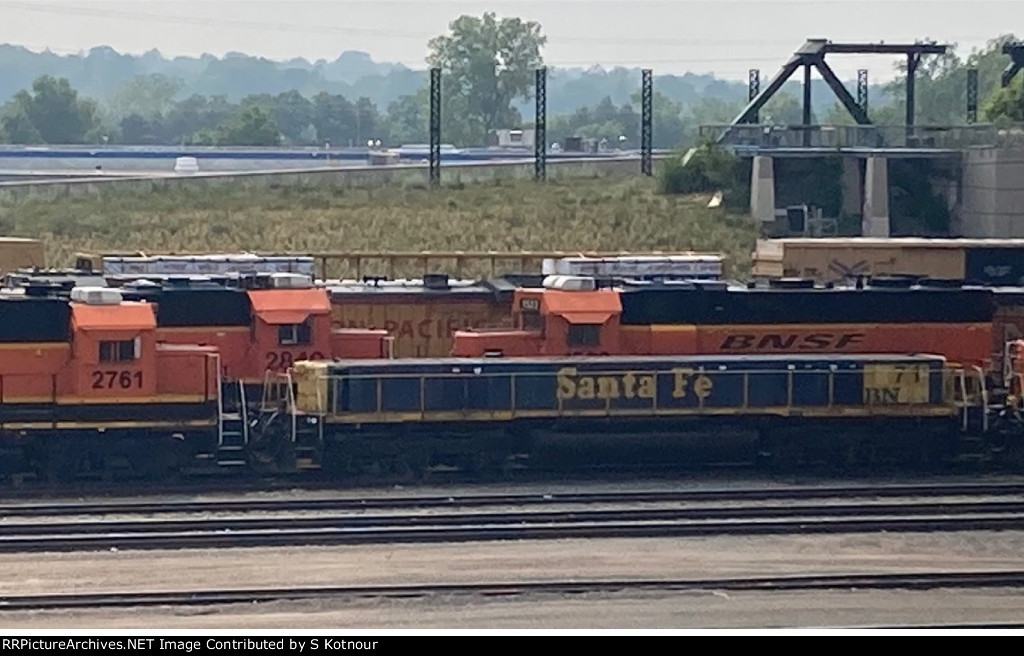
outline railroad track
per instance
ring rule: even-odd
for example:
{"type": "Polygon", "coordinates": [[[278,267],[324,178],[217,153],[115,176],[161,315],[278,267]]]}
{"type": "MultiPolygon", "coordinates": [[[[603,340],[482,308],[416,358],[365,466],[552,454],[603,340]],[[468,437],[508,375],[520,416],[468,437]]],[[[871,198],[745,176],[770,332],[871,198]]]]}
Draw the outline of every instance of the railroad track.
{"type": "Polygon", "coordinates": [[[877,532],[919,532],[1024,529],[1024,501],[971,501],[965,502],[844,505],[833,504],[687,508],[641,508],[604,510],[510,511],[481,513],[344,515],[286,517],[207,517],[194,519],[3,523],[0,527],[0,552],[22,552],[127,549],[168,549],[390,543],[421,543],[584,538],[639,538],[699,536],[877,532]]]}
{"type": "Polygon", "coordinates": [[[873,590],[903,590],[1013,588],[1024,587],[1024,571],[982,571],[978,572],[947,572],[849,575],[823,575],[719,579],[548,581],[499,583],[470,583],[388,586],[348,586],[220,590],[190,590],[155,592],[74,593],[50,595],[0,596],[0,611],[57,610],[170,606],[208,606],[241,603],[251,604],[277,601],[399,599],[465,596],[488,598],[542,595],[618,594],[662,592],[716,592],[814,591],[844,589],[873,590]]]}
{"type": "Polygon", "coordinates": [[[0,518],[51,516],[124,515],[150,515],[184,513],[278,512],[325,511],[358,511],[392,509],[424,509],[505,506],[532,507],[536,506],[695,502],[764,501],[790,501],[815,499],[888,499],[903,497],[929,498],[967,496],[1024,496],[1024,483],[958,483],[946,484],[805,487],[643,491],[622,492],[471,494],[416,496],[350,496],[326,498],[272,499],[265,498],[194,501],[121,501],[0,504],[0,518]]]}

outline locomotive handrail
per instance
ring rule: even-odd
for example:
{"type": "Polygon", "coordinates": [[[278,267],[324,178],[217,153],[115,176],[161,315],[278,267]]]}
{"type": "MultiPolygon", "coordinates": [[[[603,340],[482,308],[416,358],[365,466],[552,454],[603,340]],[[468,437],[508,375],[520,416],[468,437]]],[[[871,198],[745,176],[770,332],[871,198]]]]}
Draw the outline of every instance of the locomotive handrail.
{"type": "Polygon", "coordinates": [[[982,402],[982,432],[987,434],[989,425],[988,409],[989,407],[989,397],[984,370],[978,366],[973,367],[978,377],[980,387],[982,402]]]}
{"type": "Polygon", "coordinates": [[[291,440],[294,444],[297,440],[297,422],[298,414],[296,411],[294,389],[290,372],[286,372],[282,375],[285,377],[287,388],[286,395],[288,411],[290,415],[291,425],[291,440]]]}
{"type": "Polygon", "coordinates": [[[968,409],[969,405],[968,400],[966,374],[964,370],[960,369],[958,372],[958,380],[960,385],[961,399],[960,403],[961,407],[962,421],[962,428],[964,432],[967,432],[969,426],[968,417],[968,409]]]}
{"type": "Polygon", "coordinates": [[[221,363],[221,358],[219,352],[211,355],[216,367],[216,386],[217,408],[217,441],[218,447],[224,446],[224,423],[225,417],[224,406],[223,383],[223,371],[221,363]]]}
{"type": "Polygon", "coordinates": [[[239,401],[240,415],[242,422],[242,428],[243,444],[249,445],[249,433],[250,429],[248,417],[248,403],[246,397],[244,381],[238,379],[237,384],[239,396],[239,401]]]}

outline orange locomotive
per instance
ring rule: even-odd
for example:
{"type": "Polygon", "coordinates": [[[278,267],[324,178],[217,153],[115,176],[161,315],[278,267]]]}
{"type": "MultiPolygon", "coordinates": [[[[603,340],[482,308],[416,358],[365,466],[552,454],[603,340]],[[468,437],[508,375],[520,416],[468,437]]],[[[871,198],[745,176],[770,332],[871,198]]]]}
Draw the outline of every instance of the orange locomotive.
{"type": "MultiPolygon", "coordinates": [[[[15,449],[38,467],[54,472],[110,469],[112,460],[124,461],[139,470],[172,461],[174,452],[188,442],[196,444],[216,436],[209,429],[217,424],[220,360],[215,348],[193,345],[167,345],[157,343],[154,305],[124,300],[120,291],[101,288],[79,288],[72,292],[71,300],[52,298],[0,298],[0,314],[4,319],[0,333],[4,355],[0,360],[0,434],[5,450],[15,449]]],[[[4,466],[18,472],[27,464],[8,456],[4,466]]]]}
{"type": "Polygon", "coordinates": [[[552,277],[544,288],[517,290],[513,305],[513,320],[518,329],[499,331],[461,331],[455,334],[452,354],[458,357],[564,355],[711,355],[813,353],[930,353],[944,356],[954,363],[991,369],[1001,355],[993,347],[993,290],[961,287],[938,281],[914,287],[867,286],[859,289],[820,288],[808,282],[782,281],[769,288],[731,287],[723,283],[671,283],[629,286],[623,289],[600,289],[591,278],[552,277]]]}
{"type": "Polygon", "coordinates": [[[22,294],[0,295],[0,396],[0,450],[5,450],[7,471],[48,470],[56,476],[125,467],[134,471],[165,467],[175,469],[188,462],[226,464],[225,453],[246,450],[246,415],[258,409],[268,372],[287,370],[293,362],[310,359],[386,357],[389,340],[385,331],[332,329],[327,291],[306,286],[296,277],[284,274],[261,279],[262,288],[243,288],[181,280],[116,288],[80,287],[70,290],[70,297],[54,295],[52,287],[28,285],[22,294]]]}
{"type": "Polygon", "coordinates": [[[330,300],[326,289],[314,287],[308,276],[281,273],[240,278],[235,281],[238,286],[186,279],[170,279],[163,284],[147,283],[122,287],[127,298],[149,301],[156,307],[158,341],[170,344],[197,344],[215,347],[220,355],[223,378],[233,383],[242,383],[248,391],[246,397],[253,400],[265,381],[267,373],[282,373],[297,361],[339,358],[389,358],[389,339],[387,331],[367,329],[342,329],[332,327],[330,300]]]}

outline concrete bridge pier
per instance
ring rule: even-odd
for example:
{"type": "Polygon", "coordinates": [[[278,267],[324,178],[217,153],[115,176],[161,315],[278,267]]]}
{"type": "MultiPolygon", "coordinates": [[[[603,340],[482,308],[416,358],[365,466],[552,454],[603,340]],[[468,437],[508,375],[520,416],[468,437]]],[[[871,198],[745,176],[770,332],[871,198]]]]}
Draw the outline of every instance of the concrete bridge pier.
{"type": "Polygon", "coordinates": [[[775,182],[773,158],[769,156],[757,155],[753,157],[752,165],[750,203],[751,217],[763,223],[770,223],[775,221],[775,182]]]}
{"type": "Polygon", "coordinates": [[[863,187],[860,162],[856,157],[842,157],[842,170],[840,183],[842,192],[842,199],[841,216],[861,216],[863,208],[863,187]]]}
{"type": "Polygon", "coordinates": [[[882,156],[868,156],[866,163],[864,181],[863,209],[862,218],[862,235],[866,237],[888,238],[890,234],[888,165],[887,157],[882,156]]]}

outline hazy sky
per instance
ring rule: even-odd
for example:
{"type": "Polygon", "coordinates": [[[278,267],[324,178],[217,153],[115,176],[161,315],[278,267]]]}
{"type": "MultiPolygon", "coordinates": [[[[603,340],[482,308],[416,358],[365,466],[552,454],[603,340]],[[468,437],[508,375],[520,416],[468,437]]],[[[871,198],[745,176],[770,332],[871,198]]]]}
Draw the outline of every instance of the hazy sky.
{"type": "MultiPolygon", "coordinates": [[[[343,50],[364,50],[380,61],[396,61],[422,69],[428,38],[444,32],[449,21],[463,14],[479,15],[487,10],[540,22],[549,39],[544,55],[550,66],[650,66],[658,73],[714,72],[721,77],[744,78],[749,68],[761,68],[763,76],[774,72],[808,36],[843,41],[909,42],[925,38],[959,44],[964,52],[1018,26],[1021,1],[989,0],[814,0],[703,0],[553,0],[539,1],[337,0],[0,0],[0,41],[67,54],[107,44],[122,52],[140,53],[155,47],[166,55],[222,54],[232,50],[279,60],[294,57],[334,59],[343,50]]],[[[830,64],[845,77],[854,76],[857,68],[868,68],[874,81],[891,75],[893,57],[851,56],[831,57],[830,64]]]]}

